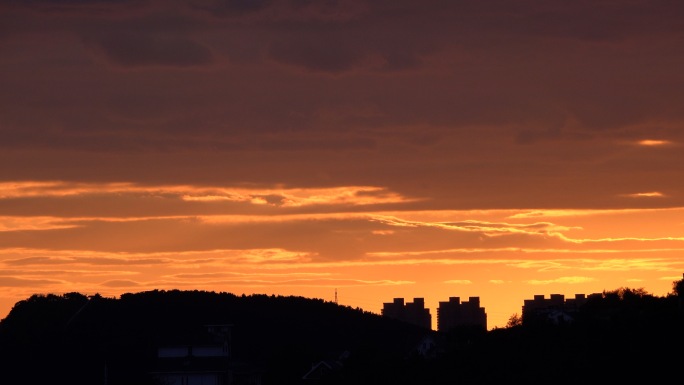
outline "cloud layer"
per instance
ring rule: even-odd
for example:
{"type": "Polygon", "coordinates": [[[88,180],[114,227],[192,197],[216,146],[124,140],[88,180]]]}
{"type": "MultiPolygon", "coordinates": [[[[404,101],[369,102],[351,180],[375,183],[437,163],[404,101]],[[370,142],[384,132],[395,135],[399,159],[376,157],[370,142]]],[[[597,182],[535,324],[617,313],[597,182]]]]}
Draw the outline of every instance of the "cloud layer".
{"type": "Polygon", "coordinates": [[[525,298],[541,292],[540,285],[569,294],[607,289],[633,282],[663,293],[681,273],[684,142],[683,122],[684,5],[676,1],[440,1],[177,0],[9,1],[0,3],[0,287],[9,302],[37,291],[81,290],[112,293],[169,286],[313,295],[345,286],[351,303],[373,309],[395,296],[425,296],[436,302],[452,296],[482,296],[493,317],[504,322],[525,298]]]}

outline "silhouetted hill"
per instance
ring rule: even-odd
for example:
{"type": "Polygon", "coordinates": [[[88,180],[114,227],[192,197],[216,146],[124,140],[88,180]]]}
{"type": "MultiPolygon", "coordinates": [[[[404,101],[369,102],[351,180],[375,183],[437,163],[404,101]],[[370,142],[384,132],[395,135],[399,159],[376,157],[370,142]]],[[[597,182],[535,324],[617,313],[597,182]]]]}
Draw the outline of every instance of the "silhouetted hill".
{"type": "Polygon", "coordinates": [[[14,364],[7,366],[13,376],[30,376],[32,383],[61,378],[77,383],[102,383],[106,365],[109,384],[126,383],[147,383],[143,375],[160,346],[191,343],[204,332],[203,325],[232,324],[232,350],[234,359],[253,364],[263,370],[264,383],[295,383],[318,361],[337,356],[345,350],[351,353],[350,362],[367,362],[383,365],[402,360],[417,344],[422,337],[434,332],[374,314],[324,301],[299,297],[255,295],[247,296],[200,291],[156,291],[126,294],[117,299],[71,293],[64,295],[36,295],[17,303],[0,325],[0,341],[5,362],[14,364]],[[24,367],[36,367],[25,372],[24,367]]]}
{"type": "Polygon", "coordinates": [[[245,364],[259,371],[264,385],[309,383],[330,384],[496,384],[501,382],[535,384],[581,384],[631,383],[638,379],[656,383],[679,377],[682,360],[681,346],[684,341],[684,319],[679,294],[655,297],[639,290],[619,289],[587,302],[572,323],[558,324],[539,322],[486,331],[462,328],[446,333],[439,333],[378,315],[316,299],[263,295],[237,296],[232,294],[197,291],[153,291],[123,295],[118,299],[72,293],[63,295],[35,295],[18,303],[0,324],[0,349],[3,378],[12,379],[9,383],[38,384],[154,384],[148,373],[155,362],[158,347],[195,343],[203,337],[206,325],[232,325],[232,361],[245,364]],[[302,376],[317,362],[338,357],[345,351],[350,353],[342,368],[318,380],[302,380],[302,376]],[[427,337],[437,344],[425,355],[418,354],[417,345],[427,337]]]}
{"type": "Polygon", "coordinates": [[[629,384],[638,382],[653,383],[663,383],[680,377],[683,358],[681,347],[684,342],[684,319],[678,295],[659,297],[650,295],[641,290],[622,288],[592,298],[581,307],[576,319],[569,323],[539,322],[490,331],[473,345],[452,344],[445,355],[439,357],[440,364],[436,364],[439,378],[449,378],[456,368],[462,375],[458,383],[473,384],[492,384],[504,382],[534,384],[629,384]]]}

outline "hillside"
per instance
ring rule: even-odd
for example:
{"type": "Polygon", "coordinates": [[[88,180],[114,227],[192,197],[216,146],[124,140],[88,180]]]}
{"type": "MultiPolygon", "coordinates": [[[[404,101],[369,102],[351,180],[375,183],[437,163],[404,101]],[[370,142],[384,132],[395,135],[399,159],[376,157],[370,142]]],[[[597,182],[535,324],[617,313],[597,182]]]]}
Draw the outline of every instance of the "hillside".
{"type": "Polygon", "coordinates": [[[2,347],[3,362],[9,363],[4,374],[18,379],[27,375],[30,383],[65,383],[55,380],[63,378],[73,384],[101,384],[106,365],[109,384],[150,383],[145,375],[159,346],[193,343],[204,332],[203,325],[232,324],[232,352],[234,360],[245,362],[262,370],[264,383],[295,383],[318,361],[339,356],[344,351],[352,352],[351,361],[372,362],[379,365],[403,359],[423,336],[432,332],[378,315],[320,300],[295,297],[257,295],[241,296],[226,293],[175,291],[154,291],[123,295],[118,299],[72,293],[64,295],[36,295],[17,303],[0,325],[0,343],[2,347]]]}
{"type": "MultiPolygon", "coordinates": [[[[461,329],[446,333],[438,333],[374,314],[316,299],[264,295],[238,296],[232,294],[196,291],[154,291],[123,295],[118,299],[72,293],[64,295],[35,295],[18,303],[0,325],[0,355],[4,377],[23,384],[132,384],[160,385],[148,375],[156,363],[158,347],[192,344],[202,339],[206,325],[231,325],[231,362],[259,373],[262,385],[311,383],[326,384],[495,384],[503,382],[538,384],[550,382],[564,384],[631,383],[636,378],[657,382],[679,377],[682,358],[681,347],[684,340],[684,318],[679,295],[655,297],[638,290],[620,289],[588,302],[572,323],[558,324],[539,322],[488,331],[461,329]],[[344,351],[348,355],[342,367],[318,380],[302,380],[302,376],[318,362],[339,358],[344,351]],[[436,347],[422,356],[416,348],[428,336],[436,347]]],[[[233,385],[254,383],[233,381],[233,385]]]]}

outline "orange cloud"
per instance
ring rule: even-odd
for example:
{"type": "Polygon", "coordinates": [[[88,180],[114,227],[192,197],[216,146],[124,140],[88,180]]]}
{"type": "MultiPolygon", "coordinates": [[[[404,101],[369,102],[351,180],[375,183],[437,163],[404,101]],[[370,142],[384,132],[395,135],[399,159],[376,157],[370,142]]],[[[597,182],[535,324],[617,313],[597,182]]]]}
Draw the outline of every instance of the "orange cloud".
{"type": "Polygon", "coordinates": [[[65,222],[62,218],[52,217],[18,217],[0,216],[0,232],[7,231],[46,230],[63,229],[77,227],[77,224],[65,222]]]}
{"type": "Polygon", "coordinates": [[[533,285],[546,285],[558,283],[567,284],[576,284],[589,282],[593,280],[592,278],[588,277],[583,277],[574,276],[570,277],[561,277],[551,280],[532,280],[526,281],[533,285]]]}
{"type": "Polygon", "coordinates": [[[643,192],[641,193],[625,194],[625,196],[638,198],[643,197],[665,197],[664,193],[658,192],[643,192]]]}
{"type": "Polygon", "coordinates": [[[77,183],[58,181],[41,182],[37,181],[18,181],[16,182],[0,182],[0,199],[25,198],[67,197],[97,195],[98,196],[127,194],[143,196],[173,197],[190,202],[219,202],[223,201],[249,203],[260,205],[264,204],[283,207],[299,207],[317,205],[368,205],[415,202],[419,199],[405,197],[381,187],[369,186],[350,186],[326,188],[276,188],[272,189],[254,188],[194,187],[186,185],[171,185],[145,186],[132,183],[77,183]]]}
{"type": "Polygon", "coordinates": [[[198,191],[193,195],[183,195],[182,199],[189,201],[223,201],[250,202],[254,204],[265,204],[286,207],[297,207],[313,205],[347,204],[358,205],[384,204],[391,203],[402,203],[416,201],[416,199],[409,199],[380,187],[364,186],[346,186],[348,187],[303,189],[222,189],[198,191]]]}
{"type": "Polygon", "coordinates": [[[670,144],[671,144],[671,142],[666,140],[664,140],[644,139],[637,142],[639,145],[644,146],[662,146],[670,144]]]}

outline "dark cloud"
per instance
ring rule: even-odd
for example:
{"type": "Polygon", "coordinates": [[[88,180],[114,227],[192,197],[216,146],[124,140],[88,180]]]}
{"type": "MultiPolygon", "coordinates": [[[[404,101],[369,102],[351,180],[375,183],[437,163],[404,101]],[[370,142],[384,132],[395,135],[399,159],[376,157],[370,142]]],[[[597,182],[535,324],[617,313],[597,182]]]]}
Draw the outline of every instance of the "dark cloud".
{"type": "Polygon", "coordinates": [[[125,67],[180,67],[203,66],[210,64],[214,58],[211,51],[205,46],[195,41],[183,37],[154,36],[143,34],[133,34],[121,33],[103,37],[93,43],[99,47],[107,58],[117,65],[125,67]]]}
{"type": "Polygon", "coordinates": [[[26,258],[12,259],[4,260],[3,263],[14,266],[34,265],[39,264],[37,265],[46,264],[54,264],[71,263],[71,260],[61,259],[56,259],[49,257],[28,257],[26,258]]]}
{"type": "Polygon", "coordinates": [[[51,9],[71,8],[94,7],[103,5],[118,6],[129,6],[140,1],[130,0],[8,0],[5,2],[9,5],[28,7],[45,7],[51,9]]]}
{"type": "Polygon", "coordinates": [[[353,49],[338,42],[322,38],[317,38],[316,41],[308,42],[301,41],[274,43],[270,48],[270,56],[276,60],[285,63],[300,66],[310,70],[336,72],[348,70],[361,60],[362,54],[353,49]]]}
{"type": "Polygon", "coordinates": [[[60,13],[44,7],[48,1],[2,3],[1,21],[0,94],[0,168],[4,179],[49,179],[175,181],[215,184],[382,185],[412,196],[430,196],[432,204],[470,205],[483,199],[500,206],[580,201],[592,206],[600,205],[631,187],[624,164],[660,165],[654,170],[637,169],[641,176],[671,191],[679,189],[671,176],[681,172],[681,156],[669,151],[670,163],[652,160],[654,153],[630,152],[617,142],[655,136],[675,143],[684,139],[679,128],[684,120],[683,66],[684,6],[674,1],[470,1],[168,1],[149,0],[141,3],[60,1],[60,13]],[[546,192],[542,197],[531,195],[530,190],[546,192]],[[498,193],[505,184],[507,194],[498,193]]]}
{"type": "Polygon", "coordinates": [[[28,288],[45,286],[57,284],[61,284],[62,282],[57,280],[33,279],[19,278],[15,276],[0,276],[0,287],[15,287],[28,288]]]}
{"type": "Polygon", "coordinates": [[[168,262],[162,259],[148,258],[133,258],[95,257],[25,257],[27,258],[7,259],[2,262],[11,266],[30,266],[53,265],[71,265],[75,264],[84,265],[98,266],[143,265],[158,265],[168,262]]]}
{"type": "Polygon", "coordinates": [[[377,139],[360,137],[356,138],[347,135],[347,137],[296,139],[290,139],[284,138],[277,140],[272,140],[266,139],[259,143],[258,148],[270,151],[284,151],[288,152],[307,151],[328,151],[332,150],[336,151],[355,150],[367,150],[377,148],[377,139]]]}
{"type": "Polygon", "coordinates": [[[562,138],[562,134],[561,129],[557,128],[552,129],[543,130],[531,130],[525,129],[519,132],[516,139],[518,143],[525,144],[531,144],[540,141],[553,140],[562,138]]]}
{"type": "Polygon", "coordinates": [[[247,14],[257,12],[266,8],[270,5],[274,3],[274,0],[191,0],[189,3],[192,8],[206,12],[214,16],[219,17],[241,16],[247,14]]]}
{"type": "Polygon", "coordinates": [[[125,280],[119,279],[121,280],[111,280],[101,283],[101,286],[107,287],[111,287],[115,288],[120,287],[133,287],[140,286],[140,283],[130,280],[125,280]]]}
{"type": "Polygon", "coordinates": [[[20,4],[24,6],[44,5],[63,6],[75,6],[79,7],[91,5],[109,4],[112,5],[129,5],[135,2],[135,0],[8,0],[7,2],[10,4],[20,4]]]}

